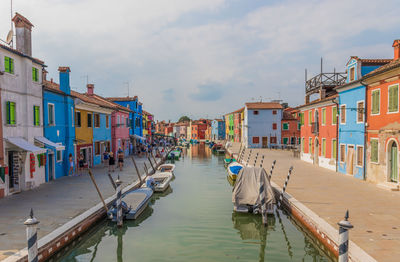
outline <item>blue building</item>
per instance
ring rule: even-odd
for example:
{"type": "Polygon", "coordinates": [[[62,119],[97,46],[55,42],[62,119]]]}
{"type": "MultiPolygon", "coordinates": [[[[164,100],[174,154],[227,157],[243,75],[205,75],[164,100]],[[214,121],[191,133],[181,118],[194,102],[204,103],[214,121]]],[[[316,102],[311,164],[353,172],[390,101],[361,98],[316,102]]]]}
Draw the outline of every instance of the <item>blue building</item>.
{"type": "Polygon", "coordinates": [[[219,140],[224,140],[225,138],[225,121],[221,119],[213,119],[211,123],[211,139],[212,141],[219,140]]]}
{"type": "Polygon", "coordinates": [[[270,102],[255,102],[253,103],[246,103],[244,111],[244,132],[243,136],[244,142],[246,147],[251,148],[268,148],[272,146],[279,146],[281,141],[281,123],[283,112],[283,108],[280,103],[270,102]]]}
{"type": "Polygon", "coordinates": [[[74,142],[75,138],[74,117],[74,101],[70,94],[71,94],[70,83],[70,67],[59,67],[59,72],[60,84],[52,83],[54,82],[44,81],[43,90],[43,115],[44,137],[35,137],[35,142],[39,144],[47,149],[46,156],[47,161],[45,167],[46,181],[59,178],[68,175],[69,167],[69,154],[72,154],[74,159],[74,142]]]}
{"type": "Polygon", "coordinates": [[[391,61],[390,59],[362,59],[352,56],[346,65],[347,77],[345,84],[336,88],[336,90],[339,94],[339,113],[338,152],[337,171],[341,173],[351,175],[359,179],[365,179],[365,104],[366,88],[362,83],[362,76],[391,61]]]}

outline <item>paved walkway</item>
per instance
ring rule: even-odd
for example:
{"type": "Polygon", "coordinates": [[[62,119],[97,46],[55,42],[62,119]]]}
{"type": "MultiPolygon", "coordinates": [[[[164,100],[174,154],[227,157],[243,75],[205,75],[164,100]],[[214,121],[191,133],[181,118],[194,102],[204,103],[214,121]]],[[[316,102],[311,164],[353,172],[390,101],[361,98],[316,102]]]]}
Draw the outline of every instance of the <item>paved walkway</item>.
{"type": "MultiPolygon", "coordinates": [[[[38,229],[38,237],[39,239],[100,202],[97,192],[86,170],[82,176],[64,177],[42,185],[35,189],[12,195],[6,198],[0,199],[0,260],[25,247],[26,243],[25,227],[23,223],[29,215],[30,209],[33,208],[36,217],[40,222],[38,229]]],[[[92,169],[96,181],[105,199],[115,193],[107,175],[107,168],[100,167],[96,167],[92,169]]],[[[123,171],[116,170],[112,175],[115,181],[118,175],[123,182],[123,187],[138,180],[136,171],[130,158],[125,158],[125,166],[123,171]]],[[[144,174],[144,164],[145,160],[148,168],[151,168],[147,158],[135,158],[138,167],[141,174],[144,174]]]]}
{"type": "MultiPolygon", "coordinates": [[[[343,219],[346,210],[348,209],[350,214],[349,220],[355,226],[350,232],[350,239],[378,261],[400,261],[400,192],[393,192],[378,188],[376,185],[361,181],[350,176],[334,172],[305,162],[293,157],[291,152],[279,150],[259,149],[253,149],[250,164],[254,163],[255,155],[259,151],[258,166],[260,162],[260,158],[263,153],[265,158],[263,167],[269,172],[273,160],[277,161],[272,179],[276,183],[282,187],[286,178],[289,167],[293,164],[294,170],[288,184],[287,192],[305,205],[338,230],[337,222],[343,219]]],[[[239,146],[235,145],[232,152],[239,151],[239,146]]],[[[249,150],[246,150],[244,160],[247,160],[249,150]]]]}

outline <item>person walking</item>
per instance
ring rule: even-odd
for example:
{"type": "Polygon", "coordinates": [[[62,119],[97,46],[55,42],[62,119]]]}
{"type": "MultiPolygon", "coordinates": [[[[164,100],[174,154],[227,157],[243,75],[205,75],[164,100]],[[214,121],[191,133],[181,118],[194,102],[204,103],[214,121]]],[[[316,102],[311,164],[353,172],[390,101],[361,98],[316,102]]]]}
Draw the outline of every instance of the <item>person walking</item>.
{"type": "Polygon", "coordinates": [[[109,161],[108,162],[109,157],[109,153],[107,148],[103,154],[103,163],[105,168],[107,166],[109,161]]]}
{"type": "Polygon", "coordinates": [[[68,176],[73,176],[74,174],[74,162],[72,154],[70,152],[69,157],[69,169],[68,176]]]}
{"type": "Polygon", "coordinates": [[[84,161],[84,157],[83,154],[80,154],[79,161],[79,175],[82,175],[82,172],[84,168],[84,163],[85,165],[84,161]]]}
{"type": "Polygon", "coordinates": [[[112,172],[110,171],[114,172],[115,170],[115,161],[113,152],[111,151],[109,154],[109,160],[108,158],[109,164],[109,172],[112,172]]]}
{"type": "Polygon", "coordinates": [[[121,172],[123,168],[124,157],[124,154],[121,148],[119,148],[118,153],[118,164],[119,166],[121,172]]]}

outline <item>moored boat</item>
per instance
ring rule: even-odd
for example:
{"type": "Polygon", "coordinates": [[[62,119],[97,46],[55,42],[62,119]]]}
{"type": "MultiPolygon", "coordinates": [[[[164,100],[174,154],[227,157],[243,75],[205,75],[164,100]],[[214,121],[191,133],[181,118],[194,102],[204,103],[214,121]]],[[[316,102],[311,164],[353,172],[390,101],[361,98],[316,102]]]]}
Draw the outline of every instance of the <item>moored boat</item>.
{"type": "Polygon", "coordinates": [[[151,176],[154,180],[155,181],[154,190],[156,192],[163,192],[168,188],[171,181],[173,177],[173,174],[170,172],[158,172],[160,173],[156,173],[151,176]]]}
{"type": "Polygon", "coordinates": [[[232,158],[225,158],[224,161],[224,163],[226,166],[230,164],[230,163],[237,162],[236,159],[232,158]]]}
{"type": "Polygon", "coordinates": [[[232,162],[234,163],[229,164],[227,168],[228,172],[230,178],[234,181],[236,180],[238,174],[243,167],[243,165],[237,162],[232,162]]]}
{"type": "Polygon", "coordinates": [[[175,165],[174,164],[170,164],[169,163],[165,164],[162,164],[158,167],[156,172],[169,172],[173,174],[175,169],[175,165]]]}

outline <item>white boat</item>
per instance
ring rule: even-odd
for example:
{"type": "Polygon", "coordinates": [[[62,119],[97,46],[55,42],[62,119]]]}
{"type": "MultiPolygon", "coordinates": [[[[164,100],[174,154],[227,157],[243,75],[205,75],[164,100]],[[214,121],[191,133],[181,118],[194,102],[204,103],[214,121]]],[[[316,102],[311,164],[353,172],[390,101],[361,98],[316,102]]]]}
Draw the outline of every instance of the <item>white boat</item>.
{"type": "Polygon", "coordinates": [[[164,192],[169,186],[171,179],[172,181],[173,175],[171,172],[158,172],[160,173],[156,173],[151,176],[154,180],[155,181],[154,190],[156,192],[164,192]]]}
{"type": "Polygon", "coordinates": [[[157,172],[158,173],[163,172],[167,172],[174,173],[175,165],[173,164],[161,164],[157,169],[156,173],[157,172]]]}
{"type": "Polygon", "coordinates": [[[257,167],[244,167],[239,173],[237,177],[236,182],[233,189],[232,196],[232,201],[234,205],[234,211],[237,212],[259,214],[261,213],[261,201],[260,188],[262,185],[264,189],[263,194],[265,197],[265,207],[268,214],[273,214],[274,210],[275,198],[274,193],[269,180],[268,176],[266,172],[263,168],[257,167]]]}
{"type": "Polygon", "coordinates": [[[237,162],[233,162],[229,164],[227,168],[229,176],[233,182],[234,181],[235,181],[237,177],[238,174],[243,167],[243,165],[237,162]]]}

